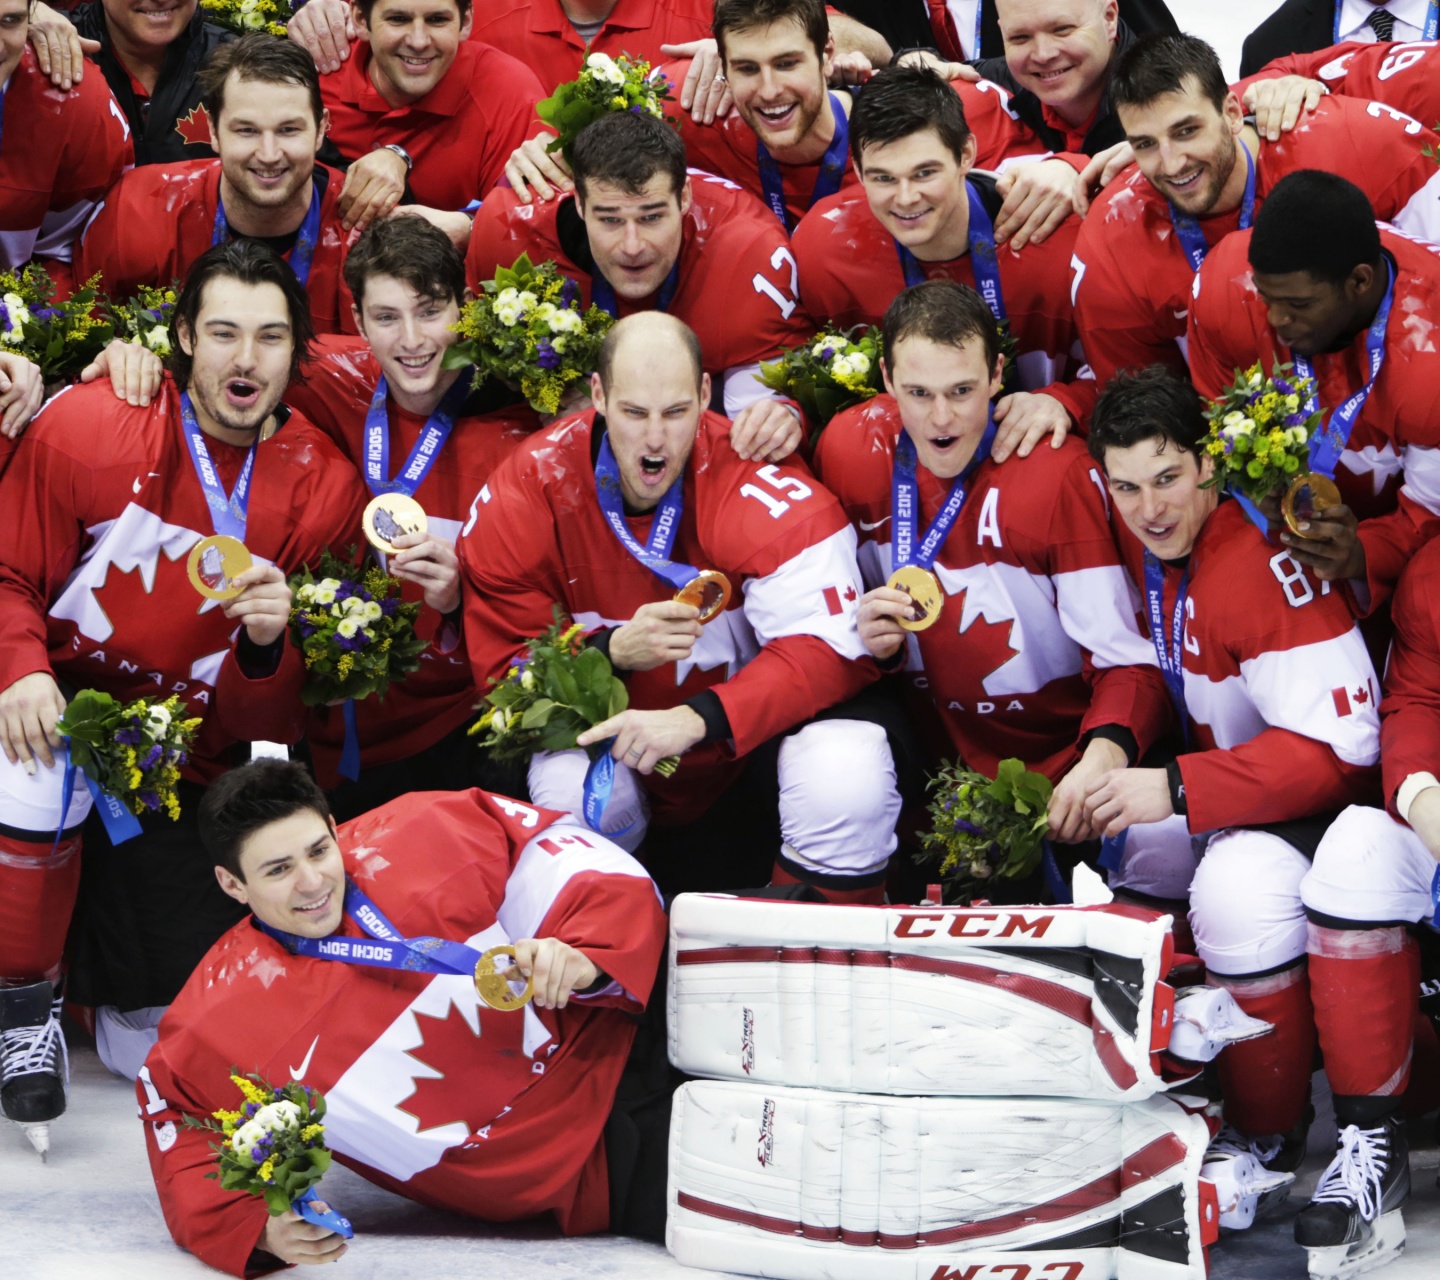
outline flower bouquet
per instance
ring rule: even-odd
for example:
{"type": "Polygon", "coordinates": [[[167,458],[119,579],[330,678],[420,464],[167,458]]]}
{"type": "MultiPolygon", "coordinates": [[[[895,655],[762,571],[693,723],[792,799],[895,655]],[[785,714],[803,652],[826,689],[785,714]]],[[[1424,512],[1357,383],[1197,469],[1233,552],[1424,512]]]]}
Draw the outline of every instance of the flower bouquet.
{"type": "Polygon", "coordinates": [[[179,697],[173,696],[160,702],[142,698],[121,706],[110,694],[89,689],[80,691],[70,701],[56,725],[57,732],[67,738],[71,760],[96,785],[135,815],[163,810],[174,821],[181,813],[175,789],[195,734],[202,721],[198,718],[184,719],[179,697]]]}
{"type": "Polygon", "coordinates": [[[55,287],[46,270],[32,263],[19,270],[0,273],[0,349],[16,352],[39,366],[45,383],[52,383],[78,375],[109,343],[112,331],[109,321],[92,315],[97,305],[100,274],[91,277],[85,285],[64,302],[54,302],[55,287]]]}
{"type": "Polygon", "coordinates": [[[171,354],[170,324],[178,290],[176,284],[166,287],[142,287],[138,294],[123,303],[109,302],[106,309],[112,326],[114,338],[146,347],[150,351],[163,359],[171,354]]]}
{"type": "Polygon", "coordinates": [[[601,342],[615,321],[595,305],[581,313],[578,287],[549,260],[536,267],[525,253],[511,267],[498,269],[493,280],[483,282],[483,294],[465,305],[455,329],[461,338],[444,353],[444,368],[475,367],[474,386],[478,386],[490,375],[517,386],[535,411],[548,414],[557,413],[568,391],[595,370],[601,342]]]}
{"type": "Polygon", "coordinates": [[[250,32],[263,32],[282,38],[287,36],[286,24],[292,15],[290,0],[199,0],[207,20],[242,34],[250,32]]]}
{"type": "Polygon", "coordinates": [[[404,603],[400,597],[402,584],[376,566],[341,560],[327,550],[313,568],[307,566],[288,580],[292,595],[290,631],[307,667],[301,700],[310,707],[374,695],[383,699],[391,682],[416,670],[427,642],[418,637],[414,626],[420,610],[419,602],[404,603]]]}
{"type": "Polygon", "coordinates": [[[1047,807],[1054,787],[1042,774],[1027,771],[1021,760],[1013,758],[1000,761],[995,780],[960,764],[946,765],[930,783],[932,796],[928,808],[933,827],[921,835],[923,850],[916,858],[923,863],[938,858],[940,876],[953,891],[963,895],[986,881],[1023,878],[1035,871],[1041,861],[1048,822],[1047,807]]]}
{"type": "Polygon", "coordinates": [[[294,1081],[276,1089],[256,1075],[242,1076],[235,1068],[230,1077],[245,1099],[237,1110],[218,1110],[204,1121],[185,1116],[185,1127],[216,1134],[220,1140],[210,1145],[218,1158],[218,1169],[204,1176],[218,1181],[224,1190],[245,1192],[263,1198],[272,1217],[292,1209],[307,1220],[348,1238],[354,1237],[350,1222],[315,1197],[315,1188],[329,1168],[333,1157],[324,1142],[325,1101],[321,1092],[294,1081]]]}
{"type": "Polygon", "coordinates": [[[872,398],[883,389],[880,368],[880,337],[878,329],[859,325],[846,331],[826,327],[806,344],[786,351],[778,360],[761,363],[759,379],[764,385],[795,400],[803,409],[816,434],[839,412],[872,398]]]}
{"type": "MultiPolygon", "coordinates": [[[[557,606],[554,623],[542,635],[527,642],[526,653],[516,658],[506,673],[483,697],[484,712],[469,730],[470,735],[486,734],[479,745],[498,759],[527,757],[541,751],[561,751],[575,748],[580,734],[626,709],[629,695],[623,682],[615,676],[609,659],[600,650],[586,645],[581,624],[567,624],[557,606]]],[[[658,762],[655,770],[668,778],[679,764],[675,756],[658,762]]],[[[599,744],[588,748],[593,757],[602,750],[599,744]]]]}
{"type": "Polygon", "coordinates": [[[595,120],[611,112],[630,111],[665,119],[663,104],[671,99],[670,85],[666,76],[648,62],[622,55],[617,60],[604,53],[597,52],[587,55],[579,78],[558,85],[552,95],[538,102],[535,113],[558,135],[547,147],[549,153],[560,151],[569,165],[573,141],[583,129],[595,120]]]}
{"type": "Polygon", "coordinates": [[[1259,362],[1243,372],[1238,370],[1235,382],[1210,406],[1206,416],[1211,427],[1201,443],[1204,453],[1215,461],[1215,473],[1205,486],[1221,485],[1257,503],[1291,482],[1299,472],[1309,469],[1309,438],[1322,424],[1322,414],[1306,410],[1315,391],[1312,379],[1294,377],[1292,364],[1274,364],[1270,378],[1264,377],[1259,362]]]}

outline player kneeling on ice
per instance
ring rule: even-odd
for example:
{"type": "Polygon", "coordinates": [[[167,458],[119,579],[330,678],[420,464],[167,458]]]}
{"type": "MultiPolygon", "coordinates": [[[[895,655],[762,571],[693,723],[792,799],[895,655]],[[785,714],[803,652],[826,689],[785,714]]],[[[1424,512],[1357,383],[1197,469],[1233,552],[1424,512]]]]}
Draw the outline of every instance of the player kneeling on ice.
{"type": "Polygon", "coordinates": [[[1117,378],[1101,396],[1092,416],[1089,448],[1105,469],[1123,548],[1144,588],[1155,648],[1185,726],[1185,749],[1164,767],[1120,769],[1094,783],[1086,799],[1091,822],[1111,836],[1128,833],[1121,863],[1110,879],[1121,897],[1188,905],[1197,950],[1213,981],[1228,988],[1246,1012],[1275,1025],[1273,1034],[1230,1046],[1217,1059],[1227,1122],[1212,1150],[1211,1173],[1240,1183],[1230,1223],[1248,1226],[1254,1195],[1273,1191],[1257,1161],[1274,1171],[1293,1170],[1303,1154],[1311,1069],[1318,1035],[1341,1129],[1340,1154],[1296,1225],[1297,1240],[1312,1250],[1312,1276],[1347,1276],[1404,1241],[1397,1208],[1408,1192],[1405,1139],[1396,1112],[1408,1078],[1414,982],[1410,949],[1394,915],[1367,916],[1353,905],[1370,872],[1356,872],[1315,911],[1302,885],[1340,809],[1375,797],[1379,743],[1375,673],[1344,596],[1269,541],[1215,488],[1205,486],[1213,465],[1200,449],[1207,425],[1194,389],[1159,368],[1117,378]]]}
{"type": "Polygon", "coordinates": [[[182,1123],[233,1106],[232,1067],[280,1085],[294,1079],[324,1094],[326,1142],[339,1159],[378,1185],[430,1205],[499,1222],[553,1213],[566,1234],[617,1228],[659,1238],[665,1179],[638,1197],[635,1160],[606,1160],[615,1129],[634,1129],[633,1088],[624,1083],[639,1013],[649,996],[666,933],[655,886],[629,854],[561,816],[481,791],[411,793],[336,829],[322,793],[301,766],[266,759],[230,772],[210,787],[200,811],[201,832],[222,888],[253,912],[215,943],[170,1009],[138,1082],[141,1117],[160,1201],[173,1237],[212,1266],[241,1277],[289,1263],[334,1261],[346,1247],[339,1237],[287,1213],[272,1218],[259,1197],[226,1190],[204,1175],[215,1166],[208,1133],[182,1123]],[[636,1219],[634,1205],[655,1205],[648,1223],[636,1219]]]}

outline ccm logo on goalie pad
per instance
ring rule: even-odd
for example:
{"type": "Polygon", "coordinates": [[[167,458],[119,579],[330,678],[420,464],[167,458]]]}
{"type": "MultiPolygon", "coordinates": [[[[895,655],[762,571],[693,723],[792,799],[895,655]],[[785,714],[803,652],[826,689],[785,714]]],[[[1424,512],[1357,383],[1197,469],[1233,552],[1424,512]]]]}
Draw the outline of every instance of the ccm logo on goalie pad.
{"type": "Polygon", "coordinates": [[[891,933],[894,938],[921,938],[934,936],[942,931],[953,937],[962,938],[997,937],[1006,938],[1021,935],[1039,938],[1044,936],[1054,919],[1053,915],[1030,916],[1022,913],[982,913],[969,912],[940,915],[903,914],[891,933]]]}
{"type": "Polygon", "coordinates": [[[1019,1263],[963,1266],[955,1268],[942,1265],[937,1268],[929,1280],[1079,1280],[1084,1271],[1084,1263],[1075,1261],[1058,1261],[1038,1267],[1019,1263]]]}

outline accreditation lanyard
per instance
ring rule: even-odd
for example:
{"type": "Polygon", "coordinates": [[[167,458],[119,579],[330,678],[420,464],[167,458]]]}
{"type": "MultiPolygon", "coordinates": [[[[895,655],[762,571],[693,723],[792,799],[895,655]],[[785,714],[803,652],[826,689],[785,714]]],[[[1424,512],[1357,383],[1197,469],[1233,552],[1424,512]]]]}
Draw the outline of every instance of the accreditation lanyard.
{"type": "Polygon", "coordinates": [[[997,426],[991,416],[975,453],[962,471],[953,481],[946,500],[917,545],[916,528],[920,513],[920,501],[917,473],[918,454],[908,433],[902,429],[897,441],[892,476],[892,504],[893,526],[892,568],[898,569],[911,564],[929,570],[960,514],[966,498],[970,479],[980,464],[989,458],[997,426]]]}
{"type": "Polygon", "coordinates": [[[243,542],[246,534],[248,502],[253,469],[258,443],[251,446],[232,492],[227,495],[218,475],[206,444],[205,434],[198,423],[187,391],[180,396],[183,431],[194,469],[201,483],[211,515],[213,531],[243,542]]]}
{"type": "MultiPolygon", "coordinates": [[[[1170,203],[1168,210],[1179,241],[1194,271],[1198,272],[1206,259],[1209,249],[1198,219],[1170,203]]],[[[1243,143],[1238,143],[1247,164],[1247,178],[1241,208],[1238,230],[1247,230],[1253,225],[1256,195],[1256,171],[1253,157],[1243,143]]]]}
{"type": "Polygon", "coordinates": [[[460,377],[445,394],[435,411],[428,419],[398,475],[393,479],[389,479],[389,427],[387,409],[388,385],[383,373],[378,381],[365,421],[365,481],[373,496],[395,491],[412,497],[422,484],[444,447],[467,393],[466,380],[460,377]]]}
{"type": "MultiPolygon", "coordinates": [[[[1423,28],[1422,40],[1434,41],[1440,33],[1440,4],[1435,0],[1431,0],[1423,28]]],[[[1336,0],[1332,44],[1340,43],[1341,22],[1344,0],[1336,0]]]]}
{"type": "Polygon", "coordinates": [[[679,476],[658,504],[646,545],[641,544],[630,531],[625,516],[618,464],[609,443],[608,434],[602,438],[595,468],[597,496],[605,520],[621,543],[637,561],[669,583],[678,591],[699,576],[696,567],[670,560],[669,552],[678,532],[683,512],[683,473],[679,476]]]}
{"type": "MultiPolygon", "coordinates": [[[[303,288],[307,285],[312,260],[320,230],[322,196],[319,180],[312,182],[312,198],[293,247],[285,258],[303,288]]],[[[217,193],[217,208],[212,235],[212,247],[232,239],[223,205],[223,201],[217,193]]]]}
{"type": "MultiPolygon", "coordinates": [[[[1384,362],[1386,330],[1394,299],[1395,271],[1387,257],[1387,289],[1366,335],[1366,358],[1368,377],[1363,386],[1344,400],[1334,411],[1322,427],[1313,434],[1309,443],[1309,470],[1332,478],[1384,362]]],[[[1319,411],[1318,386],[1310,358],[1296,353],[1293,358],[1296,375],[1311,380],[1313,388],[1308,409],[1312,412],[1319,411]]]]}
{"type": "MultiPolygon", "coordinates": [[[[837,95],[831,92],[829,98],[835,121],[834,137],[825,151],[807,209],[812,208],[823,199],[838,192],[841,187],[848,159],[849,145],[849,120],[837,95]]],[[[795,226],[786,207],[781,167],[758,136],[756,141],[758,170],[765,202],[789,233],[795,226]]]]}
{"type": "MultiPolygon", "coordinates": [[[[613,287],[597,267],[592,275],[591,294],[592,303],[615,319],[619,319],[619,304],[613,287]]],[[[680,262],[678,256],[661,288],[654,309],[663,312],[668,312],[677,289],[680,262]]]]}
{"type": "Polygon", "coordinates": [[[1149,626],[1158,664],[1180,721],[1186,747],[1189,742],[1189,724],[1184,687],[1183,653],[1186,606],[1188,598],[1188,566],[1181,576],[1167,638],[1163,604],[1165,565],[1153,552],[1146,550],[1144,557],[1145,585],[1149,626]]]}
{"type": "MultiPolygon", "coordinates": [[[[1002,291],[993,223],[974,184],[967,181],[966,186],[969,210],[968,233],[968,246],[976,288],[990,309],[997,323],[1004,324],[1008,319],[1002,291]]],[[[907,288],[927,281],[924,269],[910,250],[896,241],[896,247],[907,288]]]]}

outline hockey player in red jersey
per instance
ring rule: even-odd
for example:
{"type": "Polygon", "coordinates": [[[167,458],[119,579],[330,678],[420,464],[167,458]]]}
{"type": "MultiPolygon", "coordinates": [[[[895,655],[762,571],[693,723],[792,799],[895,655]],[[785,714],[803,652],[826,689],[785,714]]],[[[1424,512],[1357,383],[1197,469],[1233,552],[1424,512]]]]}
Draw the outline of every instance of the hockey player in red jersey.
{"type": "Polygon", "coordinates": [[[1423,239],[1440,237],[1440,174],[1427,152],[1440,147],[1440,137],[1385,105],[1342,98],[1325,99],[1278,141],[1262,141],[1226,84],[1215,51],[1200,38],[1179,35],[1143,38],[1120,57],[1111,86],[1112,99],[1136,155],[1136,167],[1107,188],[1081,226],[1075,250],[1074,291],[1077,320],[1096,380],[1102,387],[1118,370],[1162,363],[1183,374],[1187,355],[1186,324],[1193,278],[1208,254],[1226,237],[1253,224],[1257,211],[1285,176],[1302,169],[1323,169],[1340,175],[1364,189],[1378,216],[1423,239]]]}
{"type": "Polygon", "coordinates": [[[1133,588],[1116,553],[1099,475],[1077,439],[998,465],[988,455],[994,433],[988,405],[1000,386],[1002,359],[995,320],[975,290],[944,280],[905,289],[886,313],[884,331],[886,394],[835,417],[825,430],[817,452],[817,472],[840,499],[861,540],[860,561],[867,590],[860,606],[860,636],[881,666],[905,671],[918,695],[933,703],[954,751],[971,767],[993,776],[1000,760],[1014,755],[1058,784],[1049,810],[1053,837],[1071,843],[1091,837],[1081,804],[1089,781],[1147,751],[1166,721],[1165,694],[1151,652],[1138,628],[1133,588]],[[909,591],[917,579],[935,589],[933,622],[907,631],[917,606],[909,591]]]}
{"type": "Polygon", "coordinates": [[[205,1176],[216,1161],[206,1134],[182,1123],[233,1103],[232,1067],[278,1083],[293,1078],[325,1094],[325,1140],[341,1162],[388,1190],[432,1206],[497,1222],[553,1214],[567,1235],[628,1226],[611,1220],[611,1205],[626,1204],[625,1169],[608,1167],[605,1134],[640,1012],[649,997],[667,930],[655,885],[627,853],[562,816],[480,791],[410,794],[337,829],[321,794],[298,764],[263,760],[233,771],[215,785],[202,807],[201,830],[219,883],[251,912],[209,951],[166,1017],[136,1087],[147,1150],[167,1224],[177,1242],[214,1267],[241,1278],[288,1263],[336,1261],[345,1247],[338,1237],[300,1221],[294,1211],[273,1218],[255,1196],[225,1190],[205,1176]],[[533,983],[534,999],[519,1009],[494,1010],[479,999],[474,967],[483,952],[513,945],[517,967],[533,983]],[[346,950],[381,936],[361,921],[378,916],[406,939],[449,942],[470,966],[463,974],[445,964],[445,950],[394,945],[390,967],[346,950]]]}
{"type": "Polygon", "coordinates": [[[1232,383],[1237,368],[1294,360],[1297,373],[1314,375],[1329,434],[1344,442],[1335,478],[1345,503],[1316,515],[1304,537],[1286,530],[1280,535],[1291,556],[1329,581],[1348,583],[1362,612],[1373,610],[1388,597],[1405,563],[1440,527],[1440,354],[1431,336],[1440,318],[1440,254],[1391,228],[1376,225],[1364,192],[1334,174],[1307,171],[1284,178],[1262,208],[1253,231],[1233,235],[1211,254],[1195,282],[1189,325],[1190,360],[1195,384],[1203,396],[1215,396],[1232,383]]]}
{"type": "Polygon", "coordinates": [[[478,688],[503,675],[525,640],[544,632],[557,605],[602,647],[629,687],[629,710],[582,735],[581,746],[613,739],[614,795],[601,823],[605,766],[589,773],[583,750],[537,755],[530,764],[530,791],[537,804],[586,814],[591,825],[633,846],[644,834],[647,799],[660,825],[701,818],[746,765],[743,758],[779,735],[780,816],[784,847],[776,864],[782,881],[803,880],[840,899],[880,901],[899,805],[886,733],[878,724],[817,715],[852,698],[876,678],[853,625],[859,590],[854,537],[836,500],[798,463],[756,465],[735,454],[724,417],[705,411],[710,389],[694,335],[674,318],[648,313],[623,319],[608,335],[591,391],[596,408],[539,434],[507,458],[477,497],[459,546],[466,587],[466,637],[478,688]],[[703,571],[723,573],[730,590],[706,615],[676,595],[703,571]],[[654,773],[656,763],[673,754],[682,758],[671,778],[654,773]]]}
{"type": "Polygon", "coordinates": [[[474,496],[502,458],[540,423],[526,404],[487,411],[487,388],[471,393],[471,371],[441,367],[465,297],[464,260],[443,233],[418,216],[394,216],[376,223],[361,237],[347,260],[345,272],[362,338],[334,337],[317,341],[305,379],[290,386],[286,401],[330,435],[363,476],[371,495],[397,490],[415,498],[426,512],[428,530],[398,538],[401,554],[388,558],[389,571],[406,581],[405,598],[424,601],[417,630],[431,642],[414,674],[391,685],[384,699],[367,698],[354,705],[357,776],[343,779],[346,713],[339,707],[317,707],[308,715],[306,735],[319,781],[332,792],[330,802],[340,821],[413,789],[435,790],[472,785],[481,756],[463,734],[477,698],[463,636],[459,572],[454,546],[474,496]]]}
{"type": "Polygon", "coordinates": [[[90,76],[67,91],[54,88],[38,68],[34,52],[27,46],[29,0],[0,0],[0,101],[7,126],[0,141],[0,269],[18,267],[34,256],[59,259],[68,265],[74,233],[106,191],[134,162],[129,126],[101,76],[90,76]]]}
{"type": "Polygon", "coordinates": [[[1018,447],[1025,454],[1048,434],[1059,444],[1074,421],[1082,425],[1095,391],[1093,381],[1073,382],[1083,361],[1067,289],[1071,255],[1080,219],[1070,218],[1041,244],[1033,243],[1022,252],[996,242],[1001,203],[994,179],[974,172],[976,142],[959,99],[935,73],[915,67],[882,70],[868,83],[851,119],[851,142],[864,187],[820,202],[793,235],[802,302],[813,317],[846,327],[879,323],[897,292],[926,279],[951,279],[977,288],[999,322],[1007,324],[1016,345],[1017,391],[996,401],[995,417],[1000,429],[993,455],[1000,462],[1018,447]]]}
{"type": "MultiPolygon", "coordinates": [[[[1366,1036],[1337,1032],[1344,998],[1307,969],[1307,924],[1300,891],[1316,846],[1339,810],[1375,794],[1379,753],[1378,681],[1345,597],[1259,533],[1236,503],[1203,486],[1214,466],[1198,449],[1208,427],[1193,388],[1158,366],[1111,382],[1092,415],[1089,448],[1105,471],[1122,546],[1143,589],[1153,646],[1185,730],[1183,751],[1165,766],[1122,769],[1093,783],[1085,805],[1095,827],[1126,841],[1111,882],[1121,894],[1182,910],[1186,893],[1196,949],[1214,983],[1228,988],[1246,1013],[1275,1025],[1273,1033],[1227,1047],[1217,1060],[1228,1127],[1221,1141],[1267,1160],[1278,1172],[1292,1171],[1303,1154],[1317,1015],[1326,1059],[1348,1064],[1369,1051],[1366,1036]]],[[[1336,1086],[1341,1126],[1353,1121],[1336,1086]]]]}
{"type": "Polygon", "coordinates": [[[706,371],[723,391],[724,411],[734,422],[740,455],[778,459],[792,451],[799,438],[798,412],[782,405],[756,377],[760,362],[804,341],[815,329],[799,306],[796,263],[783,228],[758,202],[725,179],[686,170],[684,147],[671,127],[650,117],[626,112],[606,115],[586,128],[574,142],[577,193],[545,204],[523,204],[513,192],[497,191],[478,212],[467,255],[467,278],[473,290],[526,252],[534,262],[549,259],[580,286],[582,304],[595,304],[617,316],[645,310],[668,311],[691,327],[700,338],[706,371]]]}
{"type": "MultiPolygon", "coordinates": [[[[267,248],[243,240],[212,249],[195,266],[176,304],[174,374],[148,408],[129,407],[106,384],[71,388],[52,400],[25,435],[0,480],[0,509],[19,514],[0,552],[0,731],[0,810],[0,984],[48,990],[56,979],[81,870],[80,842],[92,797],[82,781],[66,804],[65,757],[54,727],[70,693],[92,687],[123,701],[176,694],[202,724],[182,776],[180,822],[152,813],[116,855],[98,820],[85,828],[87,899],[104,901],[72,938],[77,999],[134,1010],[165,1005],[234,913],[193,865],[194,806],[201,789],[231,764],[237,743],[298,737],[302,664],[285,642],[290,600],[285,574],[354,536],[364,493],[353,469],[318,431],[279,403],[310,334],[303,295],[288,267],[267,248]],[[242,592],[227,603],[199,600],[185,573],[187,554],[218,523],[247,545],[255,564],[235,579],[242,592]]],[[[34,1094],[13,1118],[43,1123],[64,1109],[57,999],[30,1053],[3,1059],[7,1091],[29,1076],[34,1094]]]]}

